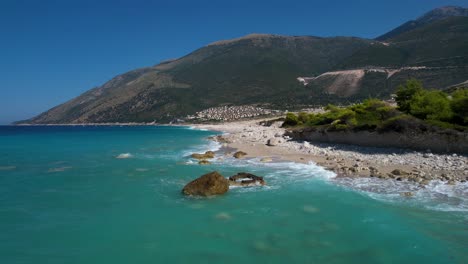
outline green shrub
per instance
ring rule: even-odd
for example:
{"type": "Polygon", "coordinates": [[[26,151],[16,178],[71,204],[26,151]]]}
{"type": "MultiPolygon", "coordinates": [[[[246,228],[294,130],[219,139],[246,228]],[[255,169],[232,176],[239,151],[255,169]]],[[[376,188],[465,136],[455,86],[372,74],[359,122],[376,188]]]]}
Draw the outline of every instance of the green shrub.
{"type": "Polygon", "coordinates": [[[423,92],[423,87],[421,82],[415,79],[409,79],[404,86],[402,85],[398,86],[398,89],[396,93],[396,97],[395,99],[397,103],[398,107],[399,110],[406,113],[410,113],[411,111],[411,102],[414,96],[415,96],[423,92]]]}
{"type": "Polygon", "coordinates": [[[449,100],[446,93],[440,91],[434,90],[429,91],[425,91],[421,93],[415,95],[410,102],[410,113],[416,117],[425,120],[431,120],[446,121],[451,119],[453,115],[449,100]]]}
{"type": "Polygon", "coordinates": [[[334,131],[344,131],[348,130],[349,126],[345,124],[335,123],[337,124],[332,124],[329,129],[329,130],[334,131]]]}
{"type": "Polygon", "coordinates": [[[308,114],[304,112],[300,112],[298,116],[298,120],[301,124],[305,124],[308,123],[309,119],[309,114],[308,114]]]}
{"type": "Polygon", "coordinates": [[[287,113],[286,116],[285,120],[283,124],[283,126],[295,126],[299,124],[299,120],[297,116],[293,113],[287,113]]]}
{"type": "Polygon", "coordinates": [[[450,103],[450,106],[453,114],[452,121],[455,124],[467,126],[468,124],[468,89],[464,88],[466,89],[462,89],[455,91],[452,95],[452,99],[450,103]]]}
{"type": "Polygon", "coordinates": [[[324,126],[328,129],[337,130],[347,130],[351,129],[358,130],[401,131],[410,130],[425,131],[432,127],[427,124],[447,128],[456,129],[462,131],[468,131],[468,89],[460,89],[452,93],[451,96],[441,91],[433,90],[424,90],[421,83],[415,79],[407,80],[405,86],[400,86],[397,92],[397,97],[398,109],[378,99],[367,99],[362,103],[343,108],[330,104],[324,108],[328,112],[316,114],[309,114],[302,112],[297,116],[291,113],[286,116],[285,126],[294,126],[298,125],[315,126],[324,126]],[[426,123],[419,121],[417,118],[427,121],[426,123]],[[399,111],[404,111],[406,115],[399,111]]]}
{"type": "Polygon", "coordinates": [[[307,125],[312,126],[322,125],[327,123],[327,118],[322,114],[310,114],[309,116],[309,120],[307,124],[307,125]]]}
{"type": "Polygon", "coordinates": [[[378,126],[377,130],[381,132],[386,132],[390,131],[399,132],[403,132],[409,128],[415,128],[414,126],[415,122],[414,118],[408,115],[404,114],[397,116],[388,119],[383,122],[378,126]]]}

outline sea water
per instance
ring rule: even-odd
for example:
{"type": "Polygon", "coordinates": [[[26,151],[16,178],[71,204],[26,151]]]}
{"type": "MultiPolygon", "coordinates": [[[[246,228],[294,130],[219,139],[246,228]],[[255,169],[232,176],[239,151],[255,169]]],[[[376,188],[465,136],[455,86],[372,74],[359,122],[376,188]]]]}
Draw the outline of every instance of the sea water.
{"type": "Polygon", "coordinates": [[[205,139],[216,132],[195,130],[182,127],[54,126],[0,127],[0,263],[253,263],[468,263],[468,224],[467,189],[465,185],[452,186],[436,183],[424,190],[417,190],[409,184],[366,179],[358,180],[334,179],[334,174],[312,164],[280,163],[262,163],[257,160],[239,160],[220,154],[211,165],[199,165],[188,157],[191,153],[218,149],[218,145],[205,139]],[[215,170],[226,176],[245,171],[266,177],[267,187],[233,188],[225,195],[209,198],[184,197],[181,193],[182,186],[201,175],[215,170]],[[416,197],[404,198],[399,192],[413,190],[416,197]]]}

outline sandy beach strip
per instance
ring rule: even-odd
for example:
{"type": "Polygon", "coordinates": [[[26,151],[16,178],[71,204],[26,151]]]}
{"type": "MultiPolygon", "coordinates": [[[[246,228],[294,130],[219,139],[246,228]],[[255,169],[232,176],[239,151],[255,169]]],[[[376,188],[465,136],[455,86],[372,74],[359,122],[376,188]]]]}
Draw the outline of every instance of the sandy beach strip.
{"type": "Polygon", "coordinates": [[[223,132],[221,140],[224,147],[243,151],[247,153],[246,158],[258,158],[266,162],[277,161],[290,161],[304,163],[312,162],[336,173],[338,177],[376,177],[382,179],[391,179],[399,181],[412,181],[424,186],[432,180],[441,180],[449,184],[468,181],[468,157],[455,154],[436,154],[425,152],[419,152],[405,149],[364,147],[348,145],[302,142],[290,140],[284,136],[285,129],[281,127],[281,123],[277,122],[270,126],[264,126],[259,124],[262,120],[256,120],[230,122],[218,124],[192,124],[196,128],[223,132]],[[266,145],[269,140],[278,142],[275,146],[266,145]]]}

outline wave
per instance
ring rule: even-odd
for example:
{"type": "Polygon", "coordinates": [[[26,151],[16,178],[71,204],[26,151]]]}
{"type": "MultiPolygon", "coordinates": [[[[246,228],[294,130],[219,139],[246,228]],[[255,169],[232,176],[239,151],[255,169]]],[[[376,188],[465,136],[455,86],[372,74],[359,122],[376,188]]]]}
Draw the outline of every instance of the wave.
{"type": "Polygon", "coordinates": [[[57,172],[62,172],[66,170],[68,170],[72,168],[71,166],[65,166],[63,167],[51,168],[46,172],[50,173],[57,172]]]}
{"type": "MultiPolygon", "coordinates": [[[[302,184],[317,180],[340,187],[355,191],[373,199],[390,203],[402,204],[417,207],[423,207],[430,210],[458,212],[468,212],[468,182],[449,185],[441,181],[432,181],[423,188],[417,183],[405,181],[384,180],[375,178],[360,178],[336,177],[335,173],[317,165],[313,162],[307,163],[286,162],[282,161],[278,162],[262,162],[261,158],[245,159],[236,159],[229,155],[222,156],[218,155],[210,161],[213,165],[217,165],[229,170],[241,168],[247,170],[251,173],[264,176],[267,183],[267,186],[244,188],[231,188],[238,193],[265,191],[275,190],[294,183],[298,183],[302,184]]],[[[208,150],[216,151],[221,148],[221,144],[211,141],[208,144],[200,145],[185,151],[182,157],[186,157],[193,153],[202,153],[208,150]]],[[[186,164],[198,166],[198,163],[190,159],[186,164]]]]}
{"type": "Polygon", "coordinates": [[[115,157],[118,159],[126,159],[131,158],[134,156],[130,153],[122,153],[117,156],[115,157]]]}
{"type": "Polygon", "coordinates": [[[204,144],[192,146],[185,150],[180,153],[181,158],[190,156],[191,154],[196,153],[204,153],[207,151],[211,151],[215,152],[220,150],[222,146],[223,145],[218,142],[212,141],[213,140],[209,140],[205,139],[206,143],[204,144]]]}
{"type": "Polygon", "coordinates": [[[357,191],[371,198],[384,202],[403,204],[420,207],[421,206],[427,209],[440,211],[463,212],[468,212],[468,183],[458,183],[455,185],[449,185],[445,182],[441,181],[432,181],[422,189],[418,184],[412,182],[404,181],[383,180],[374,178],[337,178],[332,181],[337,184],[357,191]],[[404,193],[410,193],[412,197],[406,197],[404,193]]]}
{"type": "MultiPolygon", "coordinates": [[[[330,179],[337,175],[333,172],[329,171],[311,162],[306,164],[302,163],[288,162],[268,162],[270,163],[260,162],[261,158],[247,159],[236,159],[231,156],[219,156],[219,155],[211,160],[212,165],[222,167],[221,171],[225,170],[230,171],[229,173],[242,171],[246,171],[263,177],[268,184],[263,186],[255,186],[245,187],[231,186],[230,189],[236,190],[236,193],[267,191],[276,190],[288,185],[295,184],[302,187],[304,182],[309,182],[312,180],[319,180],[325,183],[330,179]]],[[[190,162],[190,160],[184,164],[198,166],[197,162],[190,162]]]]}
{"type": "Polygon", "coordinates": [[[0,171],[5,171],[14,170],[18,167],[14,166],[0,166],[0,171]]]}
{"type": "Polygon", "coordinates": [[[205,131],[209,131],[208,129],[196,127],[197,126],[185,126],[186,129],[192,130],[205,131]]]}

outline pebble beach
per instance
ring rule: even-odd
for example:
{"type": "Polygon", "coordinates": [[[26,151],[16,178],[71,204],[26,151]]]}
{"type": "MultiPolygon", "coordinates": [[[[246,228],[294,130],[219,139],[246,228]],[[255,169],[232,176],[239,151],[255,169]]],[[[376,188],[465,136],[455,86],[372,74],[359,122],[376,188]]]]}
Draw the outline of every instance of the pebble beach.
{"type": "Polygon", "coordinates": [[[436,154],[429,151],[421,152],[404,149],[363,147],[351,145],[330,144],[295,141],[285,136],[285,129],[281,127],[281,122],[274,123],[270,126],[259,125],[262,120],[251,120],[214,124],[193,125],[197,128],[224,132],[222,136],[214,137],[213,140],[220,142],[226,148],[239,150],[247,153],[246,158],[258,158],[264,162],[279,161],[290,161],[302,163],[314,163],[336,173],[337,177],[349,177],[354,178],[373,177],[398,181],[409,181],[418,183],[422,188],[433,180],[439,180],[451,185],[466,182],[468,178],[468,157],[454,153],[436,154]]]}

